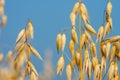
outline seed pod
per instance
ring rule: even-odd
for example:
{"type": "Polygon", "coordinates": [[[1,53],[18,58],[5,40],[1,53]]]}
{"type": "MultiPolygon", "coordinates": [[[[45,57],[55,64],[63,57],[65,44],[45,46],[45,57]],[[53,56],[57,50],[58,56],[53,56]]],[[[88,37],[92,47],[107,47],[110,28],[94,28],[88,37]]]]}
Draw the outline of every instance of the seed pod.
{"type": "Polygon", "coordinates": [[[31,52],[37,57],[41,60],[43,60],[41,56],[37,50],[33,47],[30,45],[29,45],[31,52]]]}
{"type": "Polygon", "coordinates": [[[66,75],[68,80],[71,80],[72,76],[72,69],[70,64],[68,64],[66,68],[66,75]]]}
{"type": "Polygon", "coordinates": [[[83,14],[81,14],[81,17],[84,23],[85,26],[89,21],[87,17],[83,14]]]}
{"type": "Polygon", "coordinates": [[[77,50],[75,55],[76,59],[76,64],[79,65],[80,63],[80,52],[81,51],[77,50]]]}
{"type": "Polygon", "coordinates": [[[83,69],[85,69],[86,73],[88,71],[89,63],[89,59],[90,61],[89,57],[88,50],[87,48],[84,52],[84,58],[83,69]]]}
{"type": "Polygon", "coordinates": [[[90,79],[91,78],[92,70],[92,64],[90,60],[89,59],[88,71],[88,78],[90,79]]]}
{"type": "Polygon", "coordinates": [[[70,63],[72,69],[73,71],[75,64],[76,66],[76,57],[75,54],[72,58],[71,62],[70,63]]]}
{"type": "Polygon", "coordinates": [[[105,27],[104,36],[108,35],[108,32],[109,34],[111,27],[110,29],[110,24],[111,23],[107,22],[105,27]]]}
{"type": "Polygon", "coordinates": [[[113,45],[110,53],[110,63],[112,61],[115,56],[116,50],[116,46],[113,45]]]}
{"type": "Polygon", "coordinates": [[[110,25],[110,29],[112,29],[112,24],[113,26],[112,22],[112,18],[110,18],[112,17],[108,18],[108,21],[110,25]]]}
{"type": "Polygon", "coordinates": [[[120,40],[120,36],[114,36],[109,38],[105,41],[113,42],[117,42],[116,41],[120,40]]]}
{"type": "Polygon", "coordinates": [[[7,20],[7,16],[5,15],[3,15],[2,17],[1,24],[3,28],[6,24],[7,20]]]}
{"type": "Polygon", "coordinates": [[[93,69],[95,69],[96,65],[100,64],[99,63],[98,59],[96,58],[98,57],[93,57],[92,60],[93,69]]]}
{"type": "Polygon", "coordinates": [[[94,42],[91,42],[90,47],[90,52],[92,57],[96,57],[96,46],[94,42]]]}
{"type": "Polygon", "coordinates": [[[72,12],[75,12],[73,13],[78,14],[79,6],[79,2],[76,2],[73,8],[72,12]]]}
{"type": "Polygon", "coordinates": [[[64,56],[62,55],[59,59],[57,63],[57,74],[61,73],[59,74],[61,74],[64,68],[65,60],[64,61],[64,56]]]}
{"type": "Polygon", "coordinates": [[[110,42],[107,42],[106,47],[106,52],[105,57],[107,58],[110,52],[111,45],[110,42]]]}
{"type": "Polygon", "coordinates": [[[30,75],[30,70],[31,72],[29,64],[27,62],[25,73],[26,77],[28,75],[30,75]]]}
{"type": "Polygon", "coordinates": [[[57,52],[59,52],[61,47],[62,41],[62,39],[61,41],[62,37],[60,33],[58,33],[56,40],[57,52]]]}
{"type": "Polygon", "coordinates": [[[105,55],[106,57],[106,53],[107,47],[106,49],[106,44],[103,44],[101,41],[100,45],[100,49],[101,55],[105,57],[106,59],[105,55]]]}
{"type": "Polygon", "coordinates": [[[66,36],[63,32],[62,37],[61,41],[62,40],[61,44],[62,48],[62,52],[64,52],[64,50],[66,43],[66,36]]]}
{"type": "Polygon", "coordinates": [[[85,3],[80,2],[80,9],[79,7],[80,11],[80,15],[82,15],[82,14],[86,16],[87,20],[89,20],[89,17],[88,12],[85,5],[83,4],[85,3]]]}
{"type": "Polygon", "coordinates": [[[109,1],[107,4],[107,6],[106,15],[110,16],[112,11],[112,3],[109,1]]]}
{"type": "Polygon", "coordinates": [[[106,73],[106,60],[104,56],[103,56],[101,60],[101,70],[103,70],[103,67],[106,73]]]}
{"type": "Polygon", "coordinates": [[[94,80],[102,80],[102,76],[101,65],[99,64],[97,64],[94,71],[94,80]]]}
{"type": "Polygon", "coordinates": [[[94,29],[90,24],[86,24],[85,26],[86,30],[90,32],[91,34],[96,35],[96,31],[94,29]]]}
{"type": "Polygon", "coordinates": [[[33,64],[29,61],[27,62],[30,67],[35,74],[36,75],[38,76],[38,74],[33,64]]]}
{"type": "Polygon", "coordinates": [[[30,80],[38,80],[38,78],[36,74],[32,71],[30,76],[30,80]]]}
{"type": "Polygon", "coordinates": [[[96,43],[99,39],[101,41],[103,37],[104,30],[104,26],[102,25],[99,29],[97,35],[96,43]]]}
{"type": "Polygon", "coordinates": [[[0,54],[0,64],[2,62],[3,58],[3,54],[0,54]]]}
{"type": "Polygon", "coordinates": [[[29,20],[28,21],[28,25],[27,23],[28,29],[28,36],[33,39],[34,35],[34,30],[32,22],[29,20]]]}
{"type": "Polygon", "coordinates": [[[116,61],[111,61],[110,66],[108,70],[108,73],[107,80],[110,80],[117,76],[118,76],[118,63],[117,65],[116,61]]]}
{"type": "Polygon", "coordinates": [[[87,39],[91,41],[93,41],[90,34],[85,30],[84,33],[87,39]]]}
{"type": "Polygon", "coordinates": [[[76,26],[76,14],[73,12],[71,12],[70,15],[70,19],[72,26],[76,26]]]}
{"type": "Polygon", "coordinates": [[[69,50],[71,54],[72,57],[74,54],[74,41],[71,39],[69,43],[69,50]]]}
{"type": "Polygon", "coordinates": [[[16,40],[16,44],[21,41],[23,41],[24,43],[25,39],[26,29],[22,29],[18,35],[17,39],[16,40]]]}
{"type": "Polygon", "coordinates": [[[74,42],[74,43],[78,43],[78,39],[77,34],[74,28],[72,28],[71,35],[71,37],[74,42]]]}
{"type": "Polygon", "coordinates": [[[86,39],[86,38],[85,34],[81,34],[83,35],[80,37],[80,49],[81,51],[85,43],[86,39]]]}

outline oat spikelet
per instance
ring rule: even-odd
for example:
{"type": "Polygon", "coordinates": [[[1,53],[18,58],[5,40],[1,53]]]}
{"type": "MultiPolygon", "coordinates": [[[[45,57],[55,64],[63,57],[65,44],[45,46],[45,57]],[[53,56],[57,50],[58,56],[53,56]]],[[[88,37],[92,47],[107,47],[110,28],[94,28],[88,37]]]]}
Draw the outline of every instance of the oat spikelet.
{"type": "Polygon", "coordinates": [[[57,52],[59,52],[61,47],[62,42],[61,38],[62,40],[62,37],[60,33],[59,32],[56,38],[56,40],[57,52]]]}
{"type": "Polygon", "coordinates": [[[71,35],[71,37],[74,42],[74,43],[78,43],[78,39],[77,34],[74,28],[72,28],[71,35]]]}
{"type": "Polygon", "coordinates": [[[99,29],[97,35],[96,43],[99,39],[101,41],[103,37],[104,30],[104,26],[102,25],[99,29]]]}
{"type": "Polygon", "coordinates": [[[87,75],[88,73],[88,77],[90,80],[92,73],[92,64],[90,60],[89,61],[88,70],[87,75]]]}
{"type": "Polygon", "coordinates": [[[73,8],[72,12],[76,13],[77,15],[79,8],[79,2],[76,2],[73,8]]]}
{"type": "Polygon", "coordinates": [[[87,39],[91,41],[93,41],[90,34],[85,30],[84,33],[87,39]]]}
{"type": "Polygon", "coordinates": [[[28,25],[27,23],[28,29],[28,33],[29,37],[33,39],[34,35],[34,30],[32,22],[29,20],[28,21],[28,25]]]}
{"type": "Polygon", "coordinates": [[[83,35],[80,37],[80,49],[81,51],[85,43],[86,39],[86,38],[85,34],[81,34],[83,35]]]}
{"type": "Polygon", "coordinates": [[[2,62],[3,58],[3,54],[0,54],[0,64],[2,62]]]}
{"type": "Polygon", "coordinates": [[[112,3],[109,1],[107,4],[107,6],[106,15],[110,16],[112,11],[112,3]]]}
{"type": "Polygon", "coordinates": [[[84,57],[83,70],[85,70],[87,73],[89,79],[90,79],[92,72],[92,64],[89,58],[89,55],[87,47],[84,53],[84,57]]]}
{"type": "Polygon", "coordinates": [[[87,19],[88,22],[89,18],[89,17],[87,9],[85,5],[83,4],[85,3],[80,2],[80,15],[83,15],[81,14],[85,15],[85,16],[87,19]]]}
{"type": "Polygon", "coordinates": [[[60,73],[61,75],[64,68],[65,60],[64,61],[64,56],[62,55],[59,59],[57,63],[57,74],[59,74],[60,73]]]}
{"type": "Polygon", "coordinates": [[[113,45],[110,53],[110,63],[112,61],[115,56],[116,50],[116,46],[113,45]]]}
{"type": "Polygon", "coordinates": [[[70,15],[70,20],[73,27],[75,27],[76,23],[76,14],[73,12],[71,12],[70,15]]]}
{"type": "Polygon", "coordinates": [[[3,15],[2,17],[1,24],[3,28],[6,24],[7,20],[7,16],[5,15],[3,15]]]}
{"type": "Polygon", "coordinates": [[[75,28],[76,24],[76,18],[78,14],[79,4],[79,2],[75,3],[75,4],[71,13],[70,14],[70,19],[72,26],[74,26],[75,28]]]}
{"type": "Polygon", "coordinates": [[[114,77],[118,76],[118,64],[114,61],[113,60],[110,64],[108,71],[107,80],[113,80],[114,77]]]}
{"type": "Polygon", "coordinates": [[[31,52],[37,57],[41,60],[43,60],[41,56],[37,50],[33,47],[30,45],[29,45],[31,52]]]}
{"type": "Polygon", "coordinates": [[[27,62],[30,67],[34,73],[38,76],[38,74],[33,64],[29,61],[27,62]]]}
{"type": "Polygon", "coordinates": [[[31,72],[29,64],[27,62],[25,72],[26,77],[28,75],[30,75],[30,71],[31,72]]]}
{"type": "Polygon", "coordinates": [[[87,17],[83,14],[81,14],[81,17],[84,23],[85,26],[89,21],[87,17]]]}
{"type": "Polygon", "coordinates": [[[90,32],[91,34],[96,35],[96,31],[94,29],[90,24],[86,24],[85,26],[86,30],[90,32]]]}
{"type": "Polygon", "coordinates": [[[76,60],[76,64],[79,65],[80,63],[80,52],[81,51],[77,50],[75,56],[76,60]]]}
{"type": "Polygon", "coordinates": [[[22,29],[18,35],[17,39],[16,40],[16,45],[19,41],[23,40],[21,41],[25,41],[25,39],[26,29],[24,29],[26,28],[22,29]]]}
{"type": "Polygon", "coordinates": [[[98,57],[93,57],[92,59],[92,63],[94,70],[95,68],[95,67],[98,63],[99,65],[99,62],[97,58],[98,57]]]}
{"type": "Polygon", "coordinates": [[[116,41],[120,40],[120,36],[118,35],[119,36],[114,36],[107,39],[106,41],[112,42],[116,42],[116,41]]]}
{"type": "Polygon", "coordinates": [[[75,64],[76,66],[76,57],[75,54],[72,58],[71,62],[70,63],[72,69],[73,71],[75,64]]]}
{"type": "Polygon", "coordinates": [[[92,57],[96,57],[96,46],[94,42],[91,42],[90,47],[90,52],[92,57]]]}
{"type": "Polygon", "coordinates": [[[66,68],[66,75],[68,80],[73,80],[71,79],[72,77],[72,69],[70,64],[68,64],[66,68]]]}
{"type": "Polygon", "coordinates": [[[106,44],[105,44],[101,42],[100,43],[100,51],[102,56],[106,56],[106,44]]]}
{"type": "Polygon", "coordinates": [[[104,36],[108,35],[108,34],[110,31],[111,27],[109,22],[107,22],[105,27],[104,36]]]}
{"type": "Polygon", "coordinates": [[[33,71],[32,71],[30,76],[30,80],[38,80],[38,75],[37,77],[33,71]]]}
{"type": "Polygon", "coordinates": [[[104,56],[103,56],[101,60],[101,70],[103,70],[104,69],[106,73],[106,60],[104,56]]]}
{"type": "Polygon", "coordinates": [[[102,80],[102,76],[101,65],[99,64],[97,64],[94,71],[94,80],[102,80]]]}
{"type": "Polygon", "coordinates": [[[61,44],[62,48],[62,52],[64,52],[64,50],[66,43],[66,36],[63,32],[62,37],[61,41],[62,39],[61,44]]]}
{"type": "Polygon", "coordinates": [[[107,58],[110,52],[111,44],[110,42],[107,42],[106,47],[106,52],[105,57],[107,58]]]}
{"type": "Polygon", "coordinates": [[[72,57],[74,54],[74,41],[71,39],[69,43],[69,50],[71,54],[72,57]]]}

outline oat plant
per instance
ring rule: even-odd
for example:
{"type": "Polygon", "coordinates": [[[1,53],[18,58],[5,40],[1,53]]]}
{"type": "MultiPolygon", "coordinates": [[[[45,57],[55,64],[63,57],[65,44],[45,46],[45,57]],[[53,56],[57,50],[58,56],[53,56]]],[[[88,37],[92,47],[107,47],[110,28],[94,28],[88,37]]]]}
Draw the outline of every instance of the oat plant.
{"type": "MultiPolygon", "coordinates": [[[[68,80],[73,80],[72,75],[75,74],[74,69],[77,69],[75,68],[76,66],[79,73],[77,73],[79,76],[78,80],[88,80],[92,79],[97,80],[120,80],[120,78],[118,68],[118,62],[120,59],[120,45],[119,41],[120,39],[120,35],[114,36],[108,38],[107,36],[111,30],[112,28],[112,19],[111,15],[112,11],[112,4],[110,0],[108,0],[106,5],[104,15],[103,22],[99,28],[97,32],[92,25],[91,25],[89,17],[90,17],[87,9],[83,1],[80,1],[76,2],[70,14],[70,19],[72,27],[71,28],[71,37],[68,43],[68,47],[71,58],[68,65],[67,63],[65,68],[66,70],[66,75],[68,80]],[[77,21],[75,20],[80,20],[78,21],[79,23],[77,27],[76,23],[77,21]],[[93,75],[93,78],[90,77],[93,75]],[[95,39],[95,40],[93,39],[94,37],[95,39]],[[100,57],[100,58],[98,57],[99,55],[100,57]]],[[[64,31],[60,33],[59,32],[56,38],[56,42],[57,52],[61,55],[57,63],[57,74],[62,74],[65,64],[65,58],[69,58],[68,57],[68,53],[67,52],[66,54],[64,49],[66,45],[66,34],[64,31]],[[62,49],[62,54],[60,53],[61,51],[62,49]],[[67,57],[66,56],[67,54],[67,57]]]]}

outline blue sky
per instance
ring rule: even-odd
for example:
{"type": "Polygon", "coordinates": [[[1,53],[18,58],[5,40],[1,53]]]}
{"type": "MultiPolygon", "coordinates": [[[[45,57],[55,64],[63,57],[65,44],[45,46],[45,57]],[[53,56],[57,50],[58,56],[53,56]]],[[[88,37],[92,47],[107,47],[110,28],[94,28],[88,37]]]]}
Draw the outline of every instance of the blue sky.
{"type": "MultiPolygon", "coordinates": [[[[56,36],[58,33],[59,32],[66,28],[71,27],[71,24],[69,19],[69,15],[73,7],[77,0],[46,0],[48,1],[42,0],[6,0],[5,9],[5,13],[8,17],[8,20],[6,25],[4,29],[3,28],[0,34],[0,52],[2,52],[6,54],[8,51],[12,49],[13,50],[17,36],[21,29],[27,26],[28,17],[32,22],[33,22],[35,35],[34,34],[34,38],[31,42],[31,43],[40,53],[44,60],[46,50],[49,49],[52,51],[52,60],[54,68],[55,70],[57,62],[57,61],[61,54],[57,54],[56,47],[56,36]]],[[[97,30],[101,26],[103,18],[103,14],[106,3],[107,0],[83,0],[83,2],[86,6],[88,10],[90,18],[91,25],[97,30]]],[[[119,27],[120,25],[120,9],[119,11],[120,5],[120,0],[111,0],[113,7],[112,15],[111,15],[113,19],[113,28],[110,34],[108,35],[120,35],[119,27]]],[[[39,60],[35,57],[33,56],[32,60],[34,63],[39,73],[40,72],[41,72],[43,68],[43,62],[39,60]]],[[[63,76],[54,76],[53,80],[59,80],[66,79],[65,73],[65,69],[64,68],[63,76]]],[[[68,31],[67,36],[67,42],[69,41],[70,37],[70,31],[68,31]]],[[[65,47],[66,52],[68,52],[68,45],[66,45],[66,49],[65,47]]]]}

